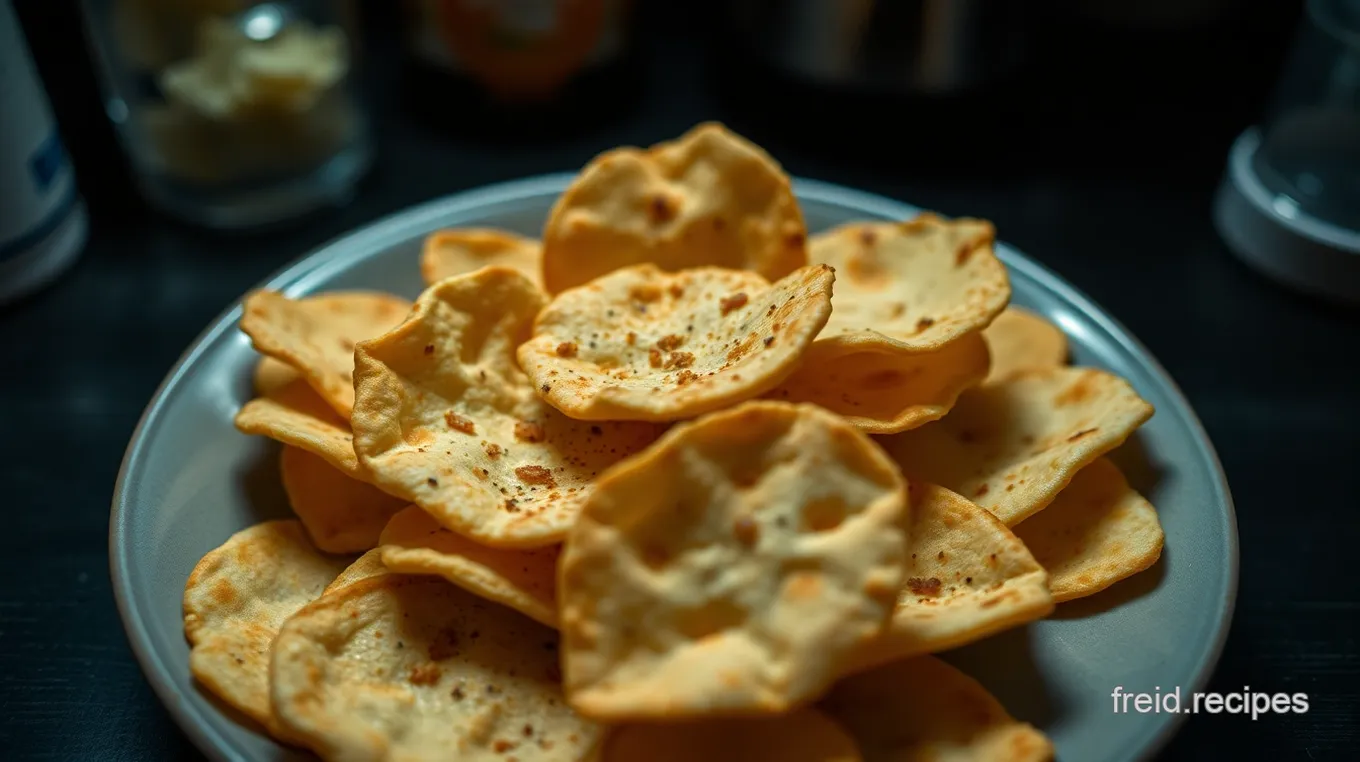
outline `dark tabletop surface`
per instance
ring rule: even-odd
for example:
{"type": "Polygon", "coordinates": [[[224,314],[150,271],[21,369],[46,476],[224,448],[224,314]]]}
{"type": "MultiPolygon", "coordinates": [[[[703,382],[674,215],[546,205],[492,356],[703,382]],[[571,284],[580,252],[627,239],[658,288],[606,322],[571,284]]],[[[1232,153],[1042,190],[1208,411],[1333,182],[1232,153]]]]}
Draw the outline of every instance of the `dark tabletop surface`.
{"type": "Polygon", "coordinates": [[[1295,295],[1246,269],[1224,248],[1208,220],[1212,195],[1231,137],[1260,113],[1292,16],[1262,17],[1208,45],[1192,38],[1172,38],[1169,55],[1188,55],[1199,75],[1173,77],[1164,61],[1161,73],[1112,68],[1119,97],[1081,73],[1115,42],[1072,42],[1046,59],[1056,74],[998,100],[994,119],[925,136],[912,118],[884,117],[881,103],[792,90],[724,57],[699,14],[644,24],[646,46],[601,117],[526,135],[487,134],[413,115],[415,101],[394,84],[403,77],[389,17],[369,6],[373,42],[368,75],[376,117],[378,166],[350,205],[269,235],[222,237],[168,222],[137,203],[101,116],[66,3],[18,3],[93,212],[91,240],[79,264],[51,288],[0,311],[0,332],[7,346],[0,386],[7,408],[0,446],[0,479],[8,495],[0,558],[0,757],[60,760],[190,759],[199,756],[158,703],[132,656],[113,602],[106,549],[110,497],[122,453],[141,412],[166,372],[202,328],[255,282],[328,239],[391,212],[442,194],[538,173],[577,168],[602,148],[669,138],[700,119],[720,118],[769,148],[792,173],[862,188],[951,214],[989,217],[1004,238],[1090,294],[1146,344],[1186,393],[1218,449],[1236,501],[1241,547],[1240,590],[1230,638],[1209,690],[1306,691],[1312,706],[1306,715],[1197,716],[1185,724],[1164,755],[1168,759],[1357,759],[1356,718],[1360,708],[1360,574],[1360,505],[1354,496],[1360,440],[1360,368],[1355,361],[1360,311],[1295,295]]]}

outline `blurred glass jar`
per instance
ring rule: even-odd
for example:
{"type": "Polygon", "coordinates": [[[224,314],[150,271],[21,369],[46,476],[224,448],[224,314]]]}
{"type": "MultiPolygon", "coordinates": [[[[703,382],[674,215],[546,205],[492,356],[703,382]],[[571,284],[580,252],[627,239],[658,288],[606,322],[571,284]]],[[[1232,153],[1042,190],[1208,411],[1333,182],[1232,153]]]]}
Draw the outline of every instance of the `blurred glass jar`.
{"type": "Polygon", "coordinates": [[[108,113],[129,156],[143,193],[154,205],[191,222],[217,228],[243,228],[276,222],[347,200],[372,159],[367,122],[353,88],[352,4],[341,0],[252,3],[245,0],[84,0],[88,35],[99,66],[108,113]]]}
{"type": "Polygon", "coordinates": [[[1313,293],[1360,301],[1360,0],[1309,0],[1296,41],[1276,88],[1274,99],[1263,123],[1242,133],[1229,153],[1228,168],[1215,203],[1214,214],[1219,231],[1234,252],[1251,265],[1282,282],[1313,293]]]}
{"type": "Polygon", "coordinates": [[[641,65],[633,0],[405,0],[407,64],[404,75],[408,108],[452,131],[504,138],[544,132],[556,137],[601,123],[629,106],[639,90],[645,67],[641,65]]]}

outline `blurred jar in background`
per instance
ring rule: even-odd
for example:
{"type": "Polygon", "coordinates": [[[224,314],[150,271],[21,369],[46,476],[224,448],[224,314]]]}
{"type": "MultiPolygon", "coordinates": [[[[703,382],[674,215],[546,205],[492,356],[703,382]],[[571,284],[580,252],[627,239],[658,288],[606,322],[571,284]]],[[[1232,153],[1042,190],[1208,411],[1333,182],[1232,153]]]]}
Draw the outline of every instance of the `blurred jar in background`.
{"type": "Polygon", "coordinates": [[[406,46],[413,63],[413,105],[419,110],[457,127],[470,127],[471,116],[486,130],[521,132],[539,126],[559,131],[590,116],[601,116],[623,101],[630,75],[625,62],[633,50],[631,0],[406,0],[406,46]]]}
{"type": "Polygon", "coordinates": [[[1228,167],[1215,202],[1214,218],[1222,237],[1240,258],[1269,276],[1307,292],[1360,302],[1360,0],[1309,0],[1293,49],[1276,87],[1273,103],[1261,124],[1242,133],[1229,153],[1228,167]]]}
{"type": "Polygon", "coordinates": [[[243,0],[84,0],[87,29],[104,88],[107,113],[114,124],[146,198],[155,205],[188,221],[216,228],[241,228],[273,223],[346,199],[371,161],[367,123],[353,88],[352,8],[348,2],[326,0],[254,3],[243,0]]]}

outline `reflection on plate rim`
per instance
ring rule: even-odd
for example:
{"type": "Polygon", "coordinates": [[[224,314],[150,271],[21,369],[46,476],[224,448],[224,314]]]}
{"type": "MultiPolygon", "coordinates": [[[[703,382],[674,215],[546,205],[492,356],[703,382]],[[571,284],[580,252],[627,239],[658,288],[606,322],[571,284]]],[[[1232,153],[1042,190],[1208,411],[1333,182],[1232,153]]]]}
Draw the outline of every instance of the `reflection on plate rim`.
{"type": "MultiPolygon", "coordinates": [[[[135,605],[127,574],[125,527],[130,510],[125,482],[134,462],[141,458],[146,429],[160,412],[167,394],[219,335],[233,328],[240,318],[241,302],[239,298],[198,335],[157,388],[133,432],[119,470],[111,508],[109,546],[111,581],[120,617],[136,659],[160,701],[199,750],[215,759],[226,759],[226,742],[196,708],[185,702],[158,654],[152,650],[144,618],[135,605]]],[[[1158,414],[1173,414],[1195,439],[1196,448],[1205,456],[1215,477],[1211,490],[1226,510],[1228,528],[1227,595],[1218,605],[1215,638],[1186,688],[1190,692],[1203,690],[1220,658],[1228,636],[1238,588],[1239,554],[1235,512],[1225,473],[1206,431],[1178,386],[1152,354],[1115,319],[1055,273],[999,240],[995,250],[1009,270],[1019,271],[1086,315],[1127,351],[1141,358],[1174,402],[1170,410],[1158,409],[1158,414]]],[[[253,288],[277,289],[291,295],[306,292],[312,283],[409,230],[416,229],[455,213],[530,196],[559,193],[576,173],[558,173],[490,185],[446,196],[391,214],[337,237],[293,261],[253,288]]],[[[885,218],[904,219],[919,212],[920,208],[873,194],[819,181],[796,179],[793,187],[798,198],[860,209],[885,218]]],[[[1186,714],[1168,714],[1163,725],[1146,744],[1140,759],[1150,759],[1163,748],[1185,720],[1186,714]]]]}

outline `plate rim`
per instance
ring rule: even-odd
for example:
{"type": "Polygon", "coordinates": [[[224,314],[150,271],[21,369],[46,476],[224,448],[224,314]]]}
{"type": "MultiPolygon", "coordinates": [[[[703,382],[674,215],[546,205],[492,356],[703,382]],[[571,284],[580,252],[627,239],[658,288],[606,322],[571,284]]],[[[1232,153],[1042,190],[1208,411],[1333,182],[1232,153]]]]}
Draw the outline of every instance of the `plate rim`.
{"type": "MultiPolygon", "coordinates": [[[[338,235],[296,257],[236,298],[193,339],[155,390],[137,422],[121,461],[111,501],[108,543],[110,580],[125,635],[146,681],[180,729],[204,755],[217,760],[231,760],[230,745],[196,707],[187,702],[170,675],[161,654],[156,653],[128,577],[127,528],[130,512],[127,479],[143,453],[147,431],[164,407],[167,396],[219,336],[238,323],[244,297],[257,289],[274,289],[289,294],[358,257],[372,239],[390,239],[391,234],[468,209],[545,193],[560,193],[575,176],[575,172],[560,172],[501,182],[456,192],[400,209],[338,235]]],[[[1190,432],[1213,477],[1211,487],[1216,500],[1225,509],[1227,530],[1226,593],[1215,610],[1215,635],[1186,688],[1191,692],[1203,691],[1220,661],[1230,630],[1239,587],[1239,537],[1234,503],[1221,461],[1203,425],[1179,386],[1158,360],[1126,327],[1088,296],[1052,270],[1003,241],[996,242],[997,255],[1009,270],[1017,270],[1076,308],[1105,331],[1119,346],[1143,360],[1152,376],[1164,386],[1172,403],[1170,412],[1190,432]]],[[[924,210],[920,207],[877,194],[813,179],[793,178],[795,197],[855,207],[890,218],[907,218],[924,210]]],[[[1170,714],[1136,758],[1149,760],[1164,748],[1189,716],[1184,713],[1170,714]]]]}

